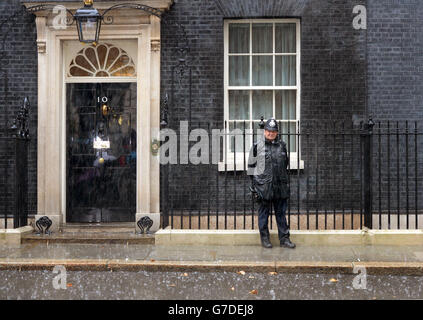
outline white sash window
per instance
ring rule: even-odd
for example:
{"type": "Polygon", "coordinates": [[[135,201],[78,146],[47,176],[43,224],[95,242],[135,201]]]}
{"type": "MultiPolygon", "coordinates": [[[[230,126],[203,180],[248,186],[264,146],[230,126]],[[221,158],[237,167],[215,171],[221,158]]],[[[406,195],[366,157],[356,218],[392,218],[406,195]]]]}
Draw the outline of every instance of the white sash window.
{"type": "MultiPolygon", "coordinates": [[[[248,153],[252,143],[251,134],[253,128],[257,129],[262,115],[265,120],[273,116],[281,125],[279,131],[283,139],[289,146],[291,169],[297,168],[297,151],[299,142],[296,135],[299,129],[298,124],[300,117],[300,21],[296,19],[256,19],[252,20],[227,20],[224,24],[224,65],[224,119],[228,124],[228,130],[239,129],[246,130],[246,142],[229,136],[226,140],[226,170],[234,170],[235,164],[237,170],[243,170],[244,152],[248,153]],[[288,132],[290,137],[288,142],[288,132]]],[[[218,168],[222,170],[224,163],[218,168]]],[[[303,166],[302,160],[299,168],[303,166]]]]}

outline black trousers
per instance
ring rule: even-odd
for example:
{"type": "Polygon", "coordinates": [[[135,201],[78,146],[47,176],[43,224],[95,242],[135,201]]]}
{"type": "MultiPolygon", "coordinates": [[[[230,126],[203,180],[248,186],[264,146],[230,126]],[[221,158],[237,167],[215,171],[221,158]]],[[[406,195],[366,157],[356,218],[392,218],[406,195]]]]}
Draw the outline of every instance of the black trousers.
{"type": "Polygon", "coordinates": [[[260,202],[258,219],[260,235],[265,236],[269,235],[268,223],[268,219],[271,211],[271,207],[272,203],[273,203],[276,220],[277,224],[279,240],[281,240],[284,238],[289,238],[289,229],[286,218],[286,212],[288,199],[274,199],[270,201],[262,201],[260,202]]]}

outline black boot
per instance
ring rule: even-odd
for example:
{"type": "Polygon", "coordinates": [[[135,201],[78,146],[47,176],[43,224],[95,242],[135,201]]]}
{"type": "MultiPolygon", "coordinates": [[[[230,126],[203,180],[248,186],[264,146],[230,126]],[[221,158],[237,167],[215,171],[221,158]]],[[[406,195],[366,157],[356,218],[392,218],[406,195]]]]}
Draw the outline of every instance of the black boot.
{"type": "Polygon", "coordinates": [[[294,249],[297,246],[292,242],[291,242],[289,238],[282,238],[280,241],[280,246],[283,247],[294,249]]]}
{"type": "Polygon", "coordinates": [[[260,233],[261,243],[264,248],[271,248],[273,247],[270,241],[270,234],[268,233],[260,233]]]}
{"type": "Polygon", "coordinates": [[[261,237],[261,242],[263,247],[266,248],[271,248],[273,247],[268,237],[261,237]]]}

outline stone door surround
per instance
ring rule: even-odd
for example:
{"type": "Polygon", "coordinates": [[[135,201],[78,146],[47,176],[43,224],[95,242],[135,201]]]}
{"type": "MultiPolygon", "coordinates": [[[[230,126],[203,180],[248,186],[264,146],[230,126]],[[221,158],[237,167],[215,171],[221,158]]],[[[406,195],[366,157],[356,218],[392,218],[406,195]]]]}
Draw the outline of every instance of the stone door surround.
{"type": "MultiPolygon", "coordinates": [[[[75,23],[63,29],[55,28],[53,22],[55,17],[52,10],[36,12],[36,19],[38,56],[38,111],[37,198],[37,220],[45,215],[54,222],[50,229],[55,232],[66,219],[66,180],[65,153],[66,145],[65,132],[66,98],[64,94],[64,79],[67,68],[64,64],[64,41],[77,40],[78,36],[75,23]]],[[[109,12],[113,17],[113,24],[103,24],[101,28],[100,40],[135,40],[137,44],[136,70],[137,78],[137,197],[136,211],[137,216],[154,214],[158,218],[160,211],[159,159],[150,152],[151,140],[158,139],[160,118],[160,19],[140,10],[132,9],[119,9],[109,12]]],[[[112,6],[123,2],[141,4],[167,11],[174,0],[124,0],[126,1],[95,1],[94,6],[101,12],[112,6]]],[[[73,12],[82,6],[83,1],[54,1],[26,2],[21,2],[27,7],[46,3],[62,5],[73,12]]]]}

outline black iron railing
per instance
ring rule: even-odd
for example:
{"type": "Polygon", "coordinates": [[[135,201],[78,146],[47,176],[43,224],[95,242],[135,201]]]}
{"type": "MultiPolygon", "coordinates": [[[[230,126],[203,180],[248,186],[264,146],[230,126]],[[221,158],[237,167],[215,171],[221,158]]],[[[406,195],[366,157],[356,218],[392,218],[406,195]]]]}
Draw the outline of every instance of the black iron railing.
{"type": "Polygon", "coordinates": [[[1,224],[3,228],[17,228],[27,225],[28,213],[28,154],[29,132],[28,126],[29,106],[28,98],[25,98],[23,105],[11,125],[11,127],[6,120],[3,128],[0,132],[0,170],[1,174],[0,183],[1,196],[0,201],[3,205],[0,212],[0,216],[3,220],[1,224]],[[13,224],[10,220],[13,219],[13,224]]]}
{"type": "MultiPolygon", "coordinates": [[[[287,144],[290,156],[289,177],[290,195],[287,212],[287,218],[291,229],[317,230],[322,229],[360,229],[364,227],[379,229],[414,229],[423,228],[422,208],[423,204],[422,178],[418,175],[423,162],[421,131],[422,123],[406,121],[374,121],[370,120],[356,123],[343,121],[304,121],[280,122],[281,137],[287,144]]],[[[162,164],[162,198],[163,226],[185,229],[257,229],[257,206],[249,191],[250,179],[246,171],[249,147],[261,136],[259,121],[251,123],[242,121],[228,123],[186,123],[174,130],[178,143],[178,158],[175,164],[162,164]],[[186,149],[199,157],[206,153],[205,147],[210,154],[208,163],[193,164],[190,160],[182,157],[186,149]],[[217,137],[222,141],[216,155],[217,161],[213,161],[213,146],[211,141],[217,137]],[[210,142],[201,149],[198,144],[201,136],[210,142]],[[203,129],[191,136],[192,141],[188,141],[193,129],[203,129]],[[237,132],[232,131],[236,126],[237,132]]],[[[273,215],[269,226],[277,228],[273,215]]]]}

